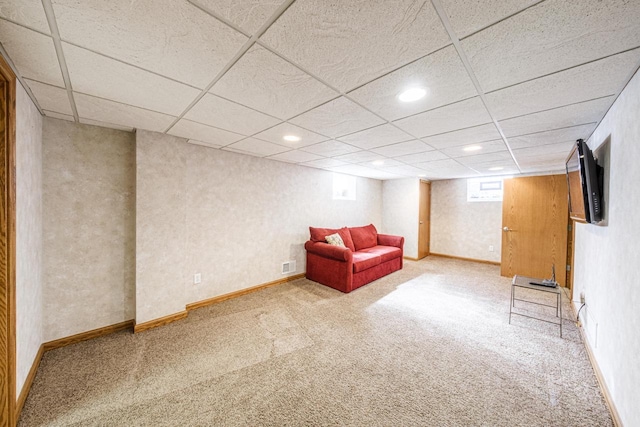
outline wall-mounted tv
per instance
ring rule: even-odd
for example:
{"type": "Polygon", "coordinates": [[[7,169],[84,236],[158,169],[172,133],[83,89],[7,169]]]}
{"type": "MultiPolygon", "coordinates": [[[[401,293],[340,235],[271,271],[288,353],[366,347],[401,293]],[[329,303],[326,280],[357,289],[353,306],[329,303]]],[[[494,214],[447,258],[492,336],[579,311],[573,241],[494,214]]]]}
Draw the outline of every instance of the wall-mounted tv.
{"type": "Polygon", "coordinates": [[[569,195],[569,205],[570,217],[575,220],[590,223],[599,223],[602,219],[602,168],[596,162],[591,151],[586,143],[582,139],[578,139],[566,161],[566,167],[569,195]]]}

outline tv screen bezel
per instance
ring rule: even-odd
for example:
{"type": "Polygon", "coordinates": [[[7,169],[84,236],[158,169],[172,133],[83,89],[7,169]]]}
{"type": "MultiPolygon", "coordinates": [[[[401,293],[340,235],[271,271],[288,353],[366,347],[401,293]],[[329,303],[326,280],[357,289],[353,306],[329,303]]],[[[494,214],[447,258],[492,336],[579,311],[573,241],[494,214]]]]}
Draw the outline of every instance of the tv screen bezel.
{"type": "Polygon", "coordinates": [[[601,167],[597,163],[591,150],[583,139],[578,139],[574,147],[566,160],[566,167],[569,196],[569,202],[570,218],[587,223],[596,224],[602,220],[602,210],[600,180],[601,167]],[[584,218],[577,213],[572,211],[571,206],[571,191],[569,177],[569,164],[577,149],[578,155],[578,168],[581,185],[581,197],[584,207],[584,218]]]}

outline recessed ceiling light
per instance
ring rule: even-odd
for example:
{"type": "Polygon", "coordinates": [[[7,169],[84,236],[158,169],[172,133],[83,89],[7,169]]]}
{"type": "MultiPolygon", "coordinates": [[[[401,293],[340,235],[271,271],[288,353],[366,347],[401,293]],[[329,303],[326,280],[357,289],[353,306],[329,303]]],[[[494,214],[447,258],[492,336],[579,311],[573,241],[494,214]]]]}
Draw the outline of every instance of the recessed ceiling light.
{"type": "Polygon", "coordinates": [[[487,170],[492,171],[497,171],[502,170],[505,168],[501,167],[492,167],[487,170]]]}
{"type": "Polygon", "coordinates": [[[426,174],[419,174],[418,177],[426,177],[426,174]]]}
{"type": "Polygon", "coordinates": [[[398,95],[398,99],[402,102],[413,102],[418,100],[424,97],[427,92],[424,88],[415,87],[406,90],[398,95]]]}
{"type": "Polygon", "coordinates": [[[382,160],[377,160],[371,163],[374,164],[372,165],[379,166],[384,165],[384,161],[382,160]]]}
{"type": "Polygon", "coordinates": [[[297,136],[293,135],[286,135],[282,138],[286,141],[293,142],[297,142],[301,140],[301,138],[297,136]]]}
{"type": "Polygon", "coordinates": [[[474,146],[470,146],[463,148],[463,151],[475,151],[483,149],[481,148],[483,147],[476,145],[472,145],[474,146]]]}

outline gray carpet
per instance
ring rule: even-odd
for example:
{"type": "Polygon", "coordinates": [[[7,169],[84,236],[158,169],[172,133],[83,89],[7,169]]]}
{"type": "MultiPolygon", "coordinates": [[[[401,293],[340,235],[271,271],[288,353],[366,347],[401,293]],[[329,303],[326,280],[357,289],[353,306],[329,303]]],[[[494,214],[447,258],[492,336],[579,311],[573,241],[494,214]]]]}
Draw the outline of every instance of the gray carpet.
{"type": "MultiPolygon", "coordinates": [[[[48,352],[43,359],[19,423],[21,427],[49,425],[116,426],[260,426],[336,425],[379,426],[602,426],[613,425],[575,324],[569,320],[570,306],[565,299],[564,339],[560,339],[557,326],[517,316],[508,324],[510,279],[499,276],[499,267],[433,257],[417,262],[406,262],[404,269],[348,294],[302,279],[191,312],[188,319],[136,335],[123,332],[48,352]]],[[[555,314],[555,309],[534,306],[539,314],[555,314]]]]}

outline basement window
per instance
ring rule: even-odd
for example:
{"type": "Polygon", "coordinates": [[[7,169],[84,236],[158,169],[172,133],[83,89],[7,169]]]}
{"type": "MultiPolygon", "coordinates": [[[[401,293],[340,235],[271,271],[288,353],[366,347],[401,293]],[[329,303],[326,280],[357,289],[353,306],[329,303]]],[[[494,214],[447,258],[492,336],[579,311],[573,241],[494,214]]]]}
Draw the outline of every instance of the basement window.
{"type": "Polygon", "coordinates": [[[333,176],[333,200],[356,200],[356,176],[345,175],[334,173],[333,176]]]}
{"type": "Polygon", "coordinates": [[[503,178],[490,177],[492,178],[473,178],[467,180],[467,202],[501,202],[503,199],[503,178]]]}

